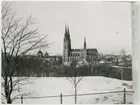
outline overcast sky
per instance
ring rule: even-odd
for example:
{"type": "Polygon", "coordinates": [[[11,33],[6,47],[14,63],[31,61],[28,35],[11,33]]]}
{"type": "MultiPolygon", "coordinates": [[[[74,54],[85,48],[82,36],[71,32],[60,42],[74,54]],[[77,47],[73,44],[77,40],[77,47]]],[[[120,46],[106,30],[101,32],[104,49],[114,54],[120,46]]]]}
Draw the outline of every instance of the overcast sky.
{"type": "Polygon", "coordinates": [[[16,12],[18,17],[23,17],[25,18],[31,15],[34,17],[39,24],[36,26],[39,26],[40,32],[43,34],[47,34],[48,36],[48,42],[52,42],[55,43],[51,45],[48,49],[44,49],[44,51],[46,50],[47,51],[51,54],[62,54],[63,52],[63,43],[65,24],[66,23],[69,25],[72,48],[83,48],[84,36],[86,37],[87,45],[88,48],[97,48],[99,52],[108,53],[118,53],[123,47],[129,53],[131,53],[132,48],[131,47],[131,16],[130,3],[110,2],[96,2],[92,1],[86,2],[87,1],[77,2],[48,2],[42,1],[38,2],[32,1],[17,2],[11,1],[13,2],[8,2],[10,3],[12,7],[14,12],[16,12]]]}

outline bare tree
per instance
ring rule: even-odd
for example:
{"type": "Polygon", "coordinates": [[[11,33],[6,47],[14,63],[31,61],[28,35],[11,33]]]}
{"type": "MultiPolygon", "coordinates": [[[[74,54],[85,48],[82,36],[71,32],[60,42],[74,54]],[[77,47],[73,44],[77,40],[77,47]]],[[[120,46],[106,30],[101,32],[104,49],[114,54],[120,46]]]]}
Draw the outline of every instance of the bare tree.
{"type": "Polygon", "coordinates": [[[70,81],[74,88],[74,93],[75,101],[75,105],[77,102],[77,94],[78,88],[78,84],[82,81],[83,77],[81,77],[77,76],[76,68],[77,64],[77,62],[76,61],[72,61],[71,66],[74,73],[74,76],[72,77],[67,77],[66,79],[70,81]]]}
{"type": "Polygon", "coordinates": [[[83,77],[79,77],[75,76],[73,77],[68,77],[67,80],[69,80],[72,84],[74,88],[74,93],[75,101],[75,105],[77,102],[77,95],[78,85],[80,82],[81,80],[82,82],[83,77]]]}
{"type": "Polygon", "coordinates": [[[12,100],[16,97],[12,97],[11,95],[17,85],[22,79],[19,79],[15,80],[14,77],[15,74],[17,69],[18,61],[19,58],[29,53],[31,53],[39,48],[43,48],[48,46],[48,44],[46,40],[45,42],[46,36],[47,35],[40,35],[39,32],[38,28],[34,28],[35,26],[34,27],[35,22],[31,15],[29,18],[28,16],[27,20],[23,20],[22,18],[17,18],[15,13],[12,12],[12,10],[11,6],[7,3],[3,2],[2,5],[2,9],[1,11],[2,15],[1,20],[2,18],[2,30],[1,28],[2,37],[1,35],[2,45],[1,49],[2,55],[2,76],[3,80],[2,85],[4,88],[4,93],[1,94],[6,98],[7,103],[10,104],[12,103],[12,100]]]}

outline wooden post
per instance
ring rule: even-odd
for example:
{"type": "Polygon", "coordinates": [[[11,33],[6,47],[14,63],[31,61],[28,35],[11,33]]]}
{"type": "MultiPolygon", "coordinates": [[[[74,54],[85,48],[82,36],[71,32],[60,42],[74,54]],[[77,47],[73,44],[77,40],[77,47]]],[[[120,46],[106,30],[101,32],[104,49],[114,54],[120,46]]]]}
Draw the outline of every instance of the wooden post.
{"type": "Polygon", "coordinates": [[[76,84],[75,87],[75,105],[77,102],[77,95],[76,84]]]}
{"type": "Polygon", "coordinates": [[[124,103],[122,104],[126,104],[126,91],[124,87],[124,101],[123,99],[124,103]]]}
{"type": "Polygon", "coordinates": [[[21,95],[21,104],[23,104],[23,97],[21,95]]]}
{"type": "Polygon", "coordinates": [[[60,93],[60,102],[62,105],[62,93],[60,93]]]}

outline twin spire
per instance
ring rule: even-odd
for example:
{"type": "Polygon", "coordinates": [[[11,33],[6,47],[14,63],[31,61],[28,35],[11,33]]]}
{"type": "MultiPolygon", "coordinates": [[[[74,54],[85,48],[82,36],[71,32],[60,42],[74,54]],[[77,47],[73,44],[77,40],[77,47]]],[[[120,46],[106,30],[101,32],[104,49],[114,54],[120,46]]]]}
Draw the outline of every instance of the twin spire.
{"type": "MultiPolygon", "coordinates": [[[[67,47],[69,50],[71,50],[71,39],[70,39],[69,26],[65,24],[65,36],[64,36],[64,41],[66,41],[67,44],[67,47]]],[[[65,43],[65,42],[64,43],[65,43]]]]}
{"type": "MultiPolygon", "coordinates": [[[[70,45],[69,48],[71,45],[71,39],[70,38],[69,27],[67,23],[65,25],[65,36],[64,40],[66,37],[66,40],[70,41],[70,45]]],[[[84,49],[86,49],[86,37],[84,37],[84,49]]]]}

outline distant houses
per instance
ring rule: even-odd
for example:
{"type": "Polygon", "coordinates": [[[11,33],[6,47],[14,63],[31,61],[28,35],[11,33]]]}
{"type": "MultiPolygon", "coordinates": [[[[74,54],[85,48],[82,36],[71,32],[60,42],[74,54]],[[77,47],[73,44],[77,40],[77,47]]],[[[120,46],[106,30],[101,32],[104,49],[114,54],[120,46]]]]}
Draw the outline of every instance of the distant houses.
{"type": "Polygon", "coordinates": [[[132,65],[132,56],[130,55],[121,56],[121,55],[105,54],[103,55],[104,54],[100,55],[99,56],[99,61],[98,59],[100,65],[101,64],[107,64],[111,66],[120,66],[131,67],[132,65]]]}

